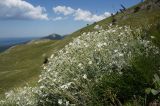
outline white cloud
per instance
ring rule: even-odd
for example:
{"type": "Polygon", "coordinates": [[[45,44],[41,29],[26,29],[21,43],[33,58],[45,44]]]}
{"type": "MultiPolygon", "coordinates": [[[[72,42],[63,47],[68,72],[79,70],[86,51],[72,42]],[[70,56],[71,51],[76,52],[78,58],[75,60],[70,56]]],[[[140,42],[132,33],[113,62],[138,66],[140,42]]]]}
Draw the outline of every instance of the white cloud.
{"type": "Polygon", "coordinates": [[[38,6],[36,7],[26,1],[20,0],[0,0],[0,18],[3,19],[33,19],[48,20],[48,17],[46,13],[45,13],[46,11],[44,7],[38,6]]]}
{"type": "Polygon", "coordinates": [[[84,21],[91,22],[99,21],[105,19],[105,18],[110,16],[112,14],[108,12],[104,12],[106,13],[100,15],[94,14],[87,10],[83,10],[79,8],[80,9],[74,9],[70,7],[62,6],[58,6],[54,8],[53,9],[54,12],[59,14],[60,13],[64,15],[72,15],[74,18],[74,20],[84,21]]]}
{"type": "Polygon", "coordinates": [[[60,6],[56,6],[58,7],[53,8],[53,11],[56,13],[60,13],[65,15],[69,15],[74,13],[74,9],[70,8],[72,7],[60,6]]]}
{"type": "Polygon", "coordinates": [[[108,12],[103,13],[105,14],[100,15],[92,14],[90,11],[79,9],[77,10],[76,11],[74,15],[75,19],[74,17],[75,20],[80,20],[90,22],[99,21],[105,19],[105,18],[110,16],[110,13],[108,12]]]}

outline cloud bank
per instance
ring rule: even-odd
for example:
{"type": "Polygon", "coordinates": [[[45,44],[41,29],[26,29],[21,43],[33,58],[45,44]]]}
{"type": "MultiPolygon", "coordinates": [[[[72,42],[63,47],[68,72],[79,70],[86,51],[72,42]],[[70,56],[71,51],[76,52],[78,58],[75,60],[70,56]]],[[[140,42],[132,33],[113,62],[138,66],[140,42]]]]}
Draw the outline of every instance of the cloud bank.
{"type": "Polygon", "coordinates": [[[74,18],[74,20],[84,21],[89,22],[94,22],[99,21],[105,19],[105,18],[110,16],[112,14],[108,12],[104,12],[106,13],[100,15],[94,14],[87,10],[79,9],[81,8],[77,9],[74,9],[70,7],[62,6],[56,6],[58,7],[53,7],[53,11],[58,14],[62,14],[66,16],[67,15],[72,15],[74,18]]]}
{"type": "Polygon", "coordinates": [[[36,7],[26,1],[20,0],[0,0],[0,18],[3,19],[33,19],[48,20],[48,18],[45,8],[40,6],[36,6],[36,7]]]}
{"type": "Polygon", "coordinates": [[[54,8],[53,7],[53,11],[56,13],[61,13],[65,15],[69,15],[74,13],[76,11],[70,7],[62,6],[58,6],[54,8]]]}

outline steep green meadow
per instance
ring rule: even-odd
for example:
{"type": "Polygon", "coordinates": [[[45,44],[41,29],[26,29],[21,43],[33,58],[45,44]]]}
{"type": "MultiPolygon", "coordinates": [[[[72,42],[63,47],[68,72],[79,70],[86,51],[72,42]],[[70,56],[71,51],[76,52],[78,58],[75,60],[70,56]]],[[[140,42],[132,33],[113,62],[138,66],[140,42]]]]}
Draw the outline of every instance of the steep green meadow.
{"type": "Polygon", "coordinates": [[[11,88],[12,88],[25,85],[29,82],[34,85],[35,85],[35,81],[37,80],[38,76],[40,73],[41,67],[43,63],[45,56],[48,56],[52,51],[53,53],[54,48],[57,47],[57,41],[47,41],[45,42],[41,42],[37,44],[33,43],[35,42],[28,44],[20,45],[13,47],[6,51],[0,54],[0,90],[1,94],[2,92],[10,89],[11,88]]]}

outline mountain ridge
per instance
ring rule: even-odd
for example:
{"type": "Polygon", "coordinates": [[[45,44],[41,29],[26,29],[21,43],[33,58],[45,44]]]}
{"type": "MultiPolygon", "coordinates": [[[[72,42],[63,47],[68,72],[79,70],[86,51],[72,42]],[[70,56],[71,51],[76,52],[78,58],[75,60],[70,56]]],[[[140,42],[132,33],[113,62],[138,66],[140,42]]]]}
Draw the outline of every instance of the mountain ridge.
{"type": "Polygon", "coordinates": [[[56,40],[60,40],[64,38],[64,36],[54,33],[47,36],[39,38],[41,39],[45,39],[56,40]]]}

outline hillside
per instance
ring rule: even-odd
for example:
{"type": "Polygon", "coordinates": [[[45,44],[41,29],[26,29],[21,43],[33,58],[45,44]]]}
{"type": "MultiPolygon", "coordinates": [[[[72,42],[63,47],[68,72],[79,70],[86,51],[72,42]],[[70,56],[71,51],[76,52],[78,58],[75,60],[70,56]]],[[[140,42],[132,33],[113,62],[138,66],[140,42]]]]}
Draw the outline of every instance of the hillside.
{"type": "Polygon", "coordinates": [[[37,79],[41,69],[41,67],[46,56],[47,57],[48,57],[50,53],[54,51],[58,45],[57,42],[59,41],[50,41],[50,40],[46,42],[34,43],[28,44],[24,44],[12,47],[6,51],[0,54],[0,82],[1,84],[0,89],[1,87],[0,92],[1,92],[5,91],[11,88],[23,85],[25,85],[29,82],[30,82],[34,85],[35,80],[37,79]]]}
{"type": "MultiPolygon", "coordinates": [[[[66,37],[62,40],[56,40],[38,43],[33,43],[24,45],[20,45],[12,48],[3,53],[0,54],[0,92],[2,93],[6,91],[15,87],[17,87],[22,86],[29,82],[29,85],[36,85],[36,83],[38,79],[38,77],[41,72],[41,67],[43,63],[45,56],[49,57],[51,53],[53,53],[58,50],[62,48],[76,37],[80,36],[82,33],[86,32],[95,31],[94,27],[97,25],[101,26],[105,29],[112,23],[113,19],[113,17],[109,17],[101,21],[85,27],[77,31],[66,37]]],[[[151,4],[152,8],[148,9],[144,8],[132,13],[131,11],[135,10],[136,7],[139,7],[150,4],[148,0],[143,3],[142,3],[130,8],[123,13],[119,13],[114,16],[116,20],[116,25],[122,26],[127,25],[131,26],[133,28],[140,27],[144,27],[142,28],[147,29],[149,37],[150,36],[154,36],[157,38],[153,41],[157,44],[160,48],[160,35],[159,37],[160,32],[159,28],[158,23],[160,23],[160,8],[157,6],[159,1],[155,7],[155,4],[151,4]],[[148,29],[148,25],[149,25],[152,24],[154,25],[148,29]],[[154,24],[158,24],[155,27],[154,24]]]]}
{"type": "Polygon", "coordinates": [[[8,49],[13,46],[23,44],[25,44],[31,40],[36,39],[38,38],[1,38],[0,41],[0,52],[2,52],[8,49]]]}

